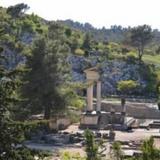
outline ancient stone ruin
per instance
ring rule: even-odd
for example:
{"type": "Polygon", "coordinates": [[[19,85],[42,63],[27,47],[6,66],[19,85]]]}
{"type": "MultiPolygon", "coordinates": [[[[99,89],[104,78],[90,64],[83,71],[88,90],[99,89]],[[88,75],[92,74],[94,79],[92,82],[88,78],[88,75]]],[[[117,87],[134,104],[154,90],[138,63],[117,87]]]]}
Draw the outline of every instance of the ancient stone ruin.
{"type": "Polygon", "coordinates": [[[111,112],[108,112],[101,110],[101,84],[100,75],[98,69],[99,68],[93,67],[95,68],[90,68],[85,70],[88,87],[87,90],[87,104],[85,112],[82,113],[81,117],[80,128],[86,129],[84,128],[97,129],[108,129],[112,128],[120,130],[125,130],[134,122],[134,118],[130,117],[128,117],[127,118],[125,104],[120,112],[115,112],[114,108],[109,111],[111,112]],[[94,84],[96,84],[96,96],[97,100],[96,107],[93,106],[93,92],[94,84]]]}

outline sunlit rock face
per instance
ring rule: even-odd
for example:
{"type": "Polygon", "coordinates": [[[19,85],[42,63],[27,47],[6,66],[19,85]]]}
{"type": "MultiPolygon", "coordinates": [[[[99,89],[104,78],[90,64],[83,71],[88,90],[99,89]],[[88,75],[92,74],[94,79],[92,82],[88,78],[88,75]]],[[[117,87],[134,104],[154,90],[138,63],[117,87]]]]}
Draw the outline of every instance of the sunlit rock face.
{"type": "MultiPolygon", "coordinates": [[[[104,59],[106,60],[101,59],[100,61],[100,56],[98,56],[95,54],[93,54],[93,55],[89,57],[79,56],[70,56],[69,59],[69,63],[71,64],[72,74],[72,80],[74,81],[78,81],[82,82],[86,80],[85,79],[84,69],[98,65],[101,74],[102,88],[102,95],[105,96],[112,94],[115,95],[115,94],[119,94],[117,90],[117,83],[122,80],[133,80],[137,81],[140,85],[140,86],[137,90],[133,91],[137,94],[135,95],[143,95],[148,94],[150,93],[146,93],[146,87],[148,83],[148,81],[143,72],[143,74],[141,73],[139,65],[136,63],[130,63],[126,61],[122,60],[110,60],[104,59]]],[[[145,73],[145,66],[141,66],[143,68],[145,73]]]]}
{"type": "MultiPolygon", "coordinates": [[[[101,53],[97,52],[91,52],[90,51],[89,56],[82,56],[70,55],[68,58],[68,62],[70,63],[71,69],[71,74],[72,80],[77,82],[81,82],[85,81],[85,77],[84,70],[87,68],[93,67],[98,65],[101,74],[102,88],[102,95],[105,96],[112,94],[119,94],[117,90],[117,82],[121,80],[129,80],[129,79],[137,81],[140,85],[140,86],[136,91],[136,95],[148,95],[148,96],[152,94],[154,95],[154,93],[149,93],[146,89],[149,82],[147,78],[146,73],[141,73],[139,66],[137,63],[131,63],[127,61],[114,59],[115,60],[110,60],[105,57],[101,56],[101,53]]],[[[6,68],[10,69],[14,68],[18,65],[20,64],[24,64],[26,61],[26,59],[22,53],[19,53],[14,50],[10,49],[8,45],[4,45],[5,49],[3,53],[7,58],[7,62],[5,62],[5,64],[6,68]]],[[[36,36],[36,34],[25,32],[20,36],[20,40],[22,43],[30,45],[33,41],[36,36]]],[[[140,67],[143,69],[143,72],[147,72],[144,65],[140,67]]]]}

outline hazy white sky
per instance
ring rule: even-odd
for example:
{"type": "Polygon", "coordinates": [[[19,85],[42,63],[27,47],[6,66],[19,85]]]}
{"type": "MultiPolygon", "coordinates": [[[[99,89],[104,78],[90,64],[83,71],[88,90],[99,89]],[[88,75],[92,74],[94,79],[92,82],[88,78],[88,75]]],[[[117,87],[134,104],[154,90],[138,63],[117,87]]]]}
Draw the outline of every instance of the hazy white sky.
{"type": "Polygon", "coordinates": [[[0,6],[4,6],[5,7],[19,3],[25,3],[29,5],[30,7],[29,13],[33,12],[38,15],[46,19],[51,20],[57,20],[57,19],[61,20],[70,19],[81,22],[88,22],[92,24],[93,26],[98,27],[104,27],[102,26],[109,27],[115,24],[125,26],[134,26],[142,24],[148,24],[152,26],[154,28],[159,28],[160,30],[160,0],[0,0],[0,6]]]}

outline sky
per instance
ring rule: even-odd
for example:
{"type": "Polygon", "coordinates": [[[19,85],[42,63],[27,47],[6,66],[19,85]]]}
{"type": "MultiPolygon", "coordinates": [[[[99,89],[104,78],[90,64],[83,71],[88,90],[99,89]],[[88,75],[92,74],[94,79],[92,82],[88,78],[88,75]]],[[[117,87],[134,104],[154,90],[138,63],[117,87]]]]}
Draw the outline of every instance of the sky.
{"type": "Polygon", "coordinates": [[[104,26],[107,28],[113,25],[121,25],[124,27],[131,26],[135,26],[145,24],[151,25],[152,28],[156,28],[160,29],[160,0],[0,0],[0,6],[7,7],[11,5],[14,5],[18,3],[25,3],[29,5],[30,9],[27,13],[34,13],[48,20],[60,20],[71,19],[83,23],[87,22],[92,24],[95,27],[100,28],[104,26]]]}

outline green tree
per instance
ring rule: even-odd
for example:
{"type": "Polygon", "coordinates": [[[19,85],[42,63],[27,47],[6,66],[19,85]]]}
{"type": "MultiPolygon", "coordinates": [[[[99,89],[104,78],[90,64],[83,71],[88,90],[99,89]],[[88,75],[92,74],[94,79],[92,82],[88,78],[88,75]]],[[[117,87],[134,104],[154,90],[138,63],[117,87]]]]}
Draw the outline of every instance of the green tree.
{"type": "Polygon", "coordinates": [[[7,13],[11,15],[12,17],[17,18],[23,15],[25,14],[23,13],[27,12],[25,11],[29,9],[29,6],[27,4],[22,3],[12,6],[8,7],[7,9],[7,13]]]}
{"type": "Polygon", "coordinates": [[[138,87],[138,83],[136,81],[130,80],[122,80],[124,81],[119,81],[117,85],[118,92],[119,91],[120,91],[122,95],[121,99],[121,103],[123,107],[125,104],[125,99],[126,95],[130,94],[130,92],[131,94],[133,90],[138,87]]]}
{"type": "Polygon", "coordinates": [[[88,33],[87,33],[84,38],[84,40],[82,45],[82,49],[86,51],[84,52],[87,54],[89,54],[90,50],[91,52],[92,46],[92,42],[91,35],[88,33]]]}
{"type": "Polygon", "coordinates": [[[21,71],[17,69],[16,70],[8,71],[5,69],[3,65],[4,57],[0,55],[0,131],[1,129],[0,136],[0,159],[3,160],[13,160],[11,159],[18,160],[22,159],[29,160],[34,160],[34,156],[39,152],[30,151],[32,150],[25,148],[22,144],[24,137],[25,126],[21,123],[17,123],[13,121],[10,117],[10,115],[12,111],[13,106],[19,101],[19,99],[16,93],[16,90],[20,87],[21,83],[20,79],[17,78],[19,74],[21,71]],[[20,146],[20,147],[17,146],[21,145],[20,146]]]}
{"type": "Polygon", "coordinates": [[[142,145],[142,160],[159,160],[160,158],[160,151],[159,150],[155,148],[154,144],[154,140],[152,136],[150,139],[144,141],[142,145]]]}
{"type": "Polygon", "coordinates": [[[66,104],[66,100],[64,95],[61,91],[61,89],[65,83],[68,78],[68,67],[69,69],[67,62],[65,58],[69,52],[69,49],[65,42],[64,37],[63,30],[60,26],[55,23],[51,23],[49,27],[49,31],[48,36],[44,38],[42,37],[35,41],[31,51],[32,53],[31,57],[28,58],[27,67],[31,69],[31,70],[26,76],[26,80],[27,78],[28,82],[25,86],[23,92],[25,96],[28,100],[27,103],[27,107],[30,107],[32,113],[41,112],[45,111],[44,112],[45,119],[49,119],[50,117],[52,112],[57,113],[57,112],[65,109],[66,104]]]}
{"type": "Polygon", "coordinates": [[[114,142],[112,146],[113,152],[113,158],[116,160],[122,160],[123,152],[122,154],[121,145],[119,142],[114,142]]]}
{"type": "Polygon", "coordinates": [[[101,140],[98,142],[96,142],[94,136],[93,132],[87,129],[87,131],[86,129],[84,134],[85,138],[85,142],[86,144],[85,149],[87,156],[87,160],[100,160],[102,157],[103,152],[107,149],[106,148],[103,144],[103,141],[101,140]]]}
{"type": "Polygon", "coordinates": [[[85,138],[86,146],[85,150],[87,154],[87,160],[98,160],[99,159],[98,154],[98,145],[95,143],[93,131],[92,133],[90,130],[86,130],[85,133],[85,138]]]}
{"type": "Polygon", "coordinates": [[[140,62],[142,61],[142,57],[144,53],[144,49],[146,45],[150,42],[153,37],[152,30],[150,26],[146,25],[141,25],[143,26],[138,26],[131,29],[131,35],[130,37],[131,41],[131,45],[137,48],[139,61],[140,62]]]}
{"type": "Polygon", "coordinates": [[[70,37],[72,34],[72,30],[70,28],[66,28],[65,33],[67,37],[70,37]]]}
{"type": "Polygon", "coordinates": [[[133,89],[135,89],[138,85],[136,81],[130,80],[122,80],[124,81],[119,81],[117,86],[118,90],[119,91],[123,94],[127,95],[127,94],[131,93],[133,89]]]}

